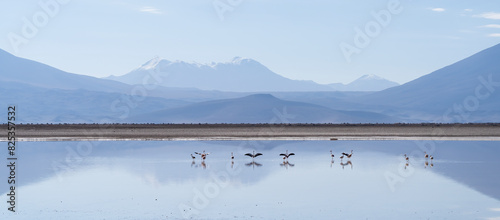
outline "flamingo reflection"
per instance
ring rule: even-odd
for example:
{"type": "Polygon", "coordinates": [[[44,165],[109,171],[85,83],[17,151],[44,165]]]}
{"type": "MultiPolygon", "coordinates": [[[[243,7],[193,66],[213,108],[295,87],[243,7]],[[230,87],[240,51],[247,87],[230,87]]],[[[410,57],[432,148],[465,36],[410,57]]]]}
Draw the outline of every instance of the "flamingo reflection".
{"type": "Polygon", "coordinates": [[[343,170],[345,166],[350,165],[351,169],[353,169],[353,166],[351,161],[349,160],[345,163],[340,163],[340,164],[342,167],[343,170]]]}
{"type": "Polygon", "coordinates": [[[203,159],[200,164],[196,164],[195,161],[192,161],[191,163],[191,167],[195,167],[196,168],[200,167],[204,169],[208,168],[207,167],[207,165],[205,161],[203,159]]]}
{"type": "Polygon", "coordinates": [[[245,165],[250,167],[251,165],[254,170],[255,166],[259,167],[263,165],[254,161],[251,162],[246,164],[245,165]]]}
{"type": "Polygon", "coordinates": [[[283,161],[283,163],[280,163],[281,168],[282,167],[286,167],[284,168],[288,169],[288,167],[294,167],[295,165],[291,163],[290,163],[287,161],[283,161]]]}

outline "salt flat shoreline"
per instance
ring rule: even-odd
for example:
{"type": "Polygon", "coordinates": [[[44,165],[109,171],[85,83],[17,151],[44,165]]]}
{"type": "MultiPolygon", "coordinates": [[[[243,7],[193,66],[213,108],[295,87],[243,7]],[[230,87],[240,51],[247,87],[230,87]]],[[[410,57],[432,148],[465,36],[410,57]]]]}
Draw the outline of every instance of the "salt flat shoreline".
{"type": "MultiPolygon", "coordinates": [[[[452,140],[475,141],[500,141],[500,123],[489,123],[487,124],[20,124],[16,125],[15,132],[16,141],[79,141],[86,140],[115,141],[120,140],[124,141],[135,140],[151,141],[210,140],[452,140]]],[[[0,141],[7,141],[7,125],[3,124],[4,131],[0,138],[0,141]]]]}

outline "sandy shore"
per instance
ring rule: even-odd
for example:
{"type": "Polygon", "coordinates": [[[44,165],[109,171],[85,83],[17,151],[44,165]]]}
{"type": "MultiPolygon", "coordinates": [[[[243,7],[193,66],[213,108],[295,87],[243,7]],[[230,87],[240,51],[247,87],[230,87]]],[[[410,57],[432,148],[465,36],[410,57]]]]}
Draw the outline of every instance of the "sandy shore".
{"type": "MultiPolygon", "coordinates": [[[[34,125],[23,124],[16,126],[16,141],[68,141],[91,140],[489,140],[500,141],[500,124],[70,124],[66,125],[62,124],[48,125],[44,124],[34,125]]],[[[0,141],[7,141],[7,126],[3,124],[4,131],[0,141]]]]}

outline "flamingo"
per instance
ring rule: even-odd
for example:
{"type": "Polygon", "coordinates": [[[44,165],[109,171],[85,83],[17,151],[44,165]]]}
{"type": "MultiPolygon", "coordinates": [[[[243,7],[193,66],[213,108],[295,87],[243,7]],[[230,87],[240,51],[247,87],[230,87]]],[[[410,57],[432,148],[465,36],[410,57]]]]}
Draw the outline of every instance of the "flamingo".
{"type": "Polygon", "coordinates": [[[351,158],[353,154],[353,150],[352,149],[350,154],[348,154],[343,152],[342,154],[348,158],[351,158]]]}
{"type": "Polygon", "coordinates": [[[194,153],[197,154],[201,155],[202,160],[205,160],[207,155],[211,154],[210,153],[206,153],[205,150],[201,153],[197,152],[194,153]]]}
{"type": "Polygon", "coordinates": [[[253,158],[263,155],[262,153],[255,153],[255,151],[252,152],[254,153],[246,153],[245,156],[248,156],[253,158]]]}
{"type": "Polygon", "coordinates": [[[283,156],[283,160],[290,158],[288,157],[291,156],[296,155],[293,153],[288,153],[288,150],[285,151],[287,152],[283,154],[283,153],[279,155],[282,156],[283,156]]]}

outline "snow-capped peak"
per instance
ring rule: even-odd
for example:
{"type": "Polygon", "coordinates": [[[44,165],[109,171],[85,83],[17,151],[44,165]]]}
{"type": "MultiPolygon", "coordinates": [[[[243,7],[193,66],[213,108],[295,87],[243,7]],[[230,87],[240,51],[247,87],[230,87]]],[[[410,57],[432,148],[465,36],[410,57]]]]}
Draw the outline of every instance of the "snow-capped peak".
{"type": "Polygon", "coordinates": [[[367,74],[362,76],[357,80],[385,80],[385,79],[376,75],[372,74],[367,74]]]}
{"type": "Polygon", "coordinates": [[[236,56],[238,57],[234,57],[230,63],[240,65],[244,63],[246,63],[255,62],[255,61],[249,58],[240,57],[236,56]]]}
{"type": "Polygon", "coordinates": [[[148,69],[153,69],[161,63],[162,64],[169,65],[167,64],[173,63],[165,59],[163,59],[157,56],[155,56],[155,57],[147,62],[140,66],[141,69],[150,70],[148,69]]]}

